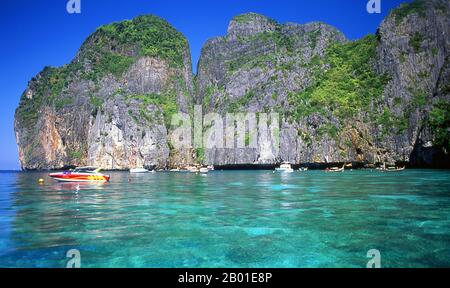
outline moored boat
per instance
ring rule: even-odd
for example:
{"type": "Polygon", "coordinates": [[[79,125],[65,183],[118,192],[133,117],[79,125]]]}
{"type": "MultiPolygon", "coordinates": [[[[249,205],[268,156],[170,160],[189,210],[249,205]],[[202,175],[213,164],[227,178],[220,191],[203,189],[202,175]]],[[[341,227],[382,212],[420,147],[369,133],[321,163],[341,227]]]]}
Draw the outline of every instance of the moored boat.
{"type": "Polygon", "coordinates": [[[130,169],[130,173],[136,174],[139,173],[147,173],[150,171],[144,168],[133,168],[135,169],[130,169]]]}
{"type": "Polygon", "coordinates": [[[107,182],[111,179],[109,175],[100,174],[101,168],[89,167],[80,167],[69,171],[53,173],[49,174],[49,176],[59,182],[107,182]]]}
{"type": "Polygon", "coordinates": [[[406,169],[406,167],[407,166],[399,167],[394,164],[387,166],[386,163],[383,163],[380,168],[375,168],[379,171],[384,172],[397,172],[402,171],[406,169]]]}
{"type": "Polygon", "coordinates": [[[190,166],[186,167],[186,170],[193,173],[197,173],[199,172],[199,168],[195,166],[190,166]]]}
{"type": "Polygon", "coordinates": [[[289,162],[285,162],[281,164],[280,167],[275,169],[276,171],[284,173],[292,173],[295,171],[292,168],[291,164],[289,162]]]}
{"type": "Polygon", "coordinates": [[[397,172],[402,171],[406,169],[406,167],[387,167],[387,168],[380,170],[383,172],[397,172]]]}
{"type": "Polygon", "coordinates": [[[345,163],[342,167],[336,167],[328,168],[327,167],[326,172],[335,172],[339,173],[340,172],[344,172],[345,170],[345,165],[346,167],[345,163]]]}

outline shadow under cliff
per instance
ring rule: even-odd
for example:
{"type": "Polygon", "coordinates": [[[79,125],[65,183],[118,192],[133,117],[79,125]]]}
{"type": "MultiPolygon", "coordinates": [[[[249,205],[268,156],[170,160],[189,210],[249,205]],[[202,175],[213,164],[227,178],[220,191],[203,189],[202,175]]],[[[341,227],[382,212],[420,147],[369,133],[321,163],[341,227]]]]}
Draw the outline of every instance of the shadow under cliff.
{"type": "Polygon", "coordinates": [[[440,147],[429,146],[421,140],[419,139],[416,143],[410,157],[410,165],[415,168],[427,168],[446,169],[450,169],[450,154],[446,152],[444,148],[440,147]]]}

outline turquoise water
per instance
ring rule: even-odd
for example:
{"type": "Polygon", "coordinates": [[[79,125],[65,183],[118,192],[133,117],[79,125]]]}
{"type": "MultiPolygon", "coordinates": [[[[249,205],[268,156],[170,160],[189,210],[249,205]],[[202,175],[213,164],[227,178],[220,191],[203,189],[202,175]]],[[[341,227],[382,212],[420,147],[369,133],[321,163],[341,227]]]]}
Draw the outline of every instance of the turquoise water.
{"type": "Polygon", "coordinates": [[[378,249],[381,254],[381,266],[386,267],[450,267],[450,171],[408,170],[400,173],[382,173],[374,171],[358,171],[330,174],[319,171],[302,172],[286,175],[275,174],[270,171],[217,171],[206,176],[180,173],[159,173],[135,176],[125,173],[112,173],[112,183],[96,185],[81,185],[78,193],[74,184],[58,184],[47,178],[45,184],[39,186],[36,180],[47,175],[38,173],[0,173],[0,267],[66,267],[66,251],[74,248],[81,252],[81,267],[365,267],[368,260],[366,256],[368,249],[378,249]]]}

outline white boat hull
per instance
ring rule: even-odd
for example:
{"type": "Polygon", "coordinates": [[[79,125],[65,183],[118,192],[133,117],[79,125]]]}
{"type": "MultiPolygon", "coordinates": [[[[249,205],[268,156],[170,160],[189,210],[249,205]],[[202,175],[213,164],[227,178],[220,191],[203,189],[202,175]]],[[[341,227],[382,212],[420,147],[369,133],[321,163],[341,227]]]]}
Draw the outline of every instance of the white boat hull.
{"type": "Polygon", "coordinates": [[[149,170],[142,168],[138,168],[134,169],[130,169],[130,173],[135,173],[133,174],[140,173],[148,173],[149,171],[149,170]]]}
{"type": "Polygon", "coordinates": [[[277,172],[286,173],[293,173],[294,171],[293,169],[277,168],[276,169],[277,172]]]}

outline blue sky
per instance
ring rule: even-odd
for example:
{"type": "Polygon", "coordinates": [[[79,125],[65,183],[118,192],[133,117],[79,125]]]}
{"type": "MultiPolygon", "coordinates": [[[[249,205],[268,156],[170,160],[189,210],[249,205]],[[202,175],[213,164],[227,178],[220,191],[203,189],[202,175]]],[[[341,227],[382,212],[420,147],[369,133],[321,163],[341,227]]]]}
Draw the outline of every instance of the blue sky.
{"type": "Polygon", "coordinates": [[[356,39],[370,33],[374,33],[382,20],[392,8],[409,1],[395,0],[382,0],[382,14],[367,14],[366,9],[367,0],[183,0],[81,0],[81,14],[67,14],[66,9],[67,0],[1,0],[0,5],[0,34],[2,38],[0,49],[1,64],[0,69],[0,95],[2,102],[0,106],[0,140],[0,170],[19,168],[16,143],[13,128],[14,111],[29,80],[46,66],[60,66],[70,62],[83,41],[100,25],[131,18],[144,14],[153,14],[164,18],[185,35],[189,41],[195,68],[202,46],[206,40],[212,37],[225,34],[228,23],[233,16],[248,12],[255,12],[263,14],[283,23],[288,22],[305,23],[313,21],[320,21],[333,25],[342,31],[350,39],[356,39]]]}

